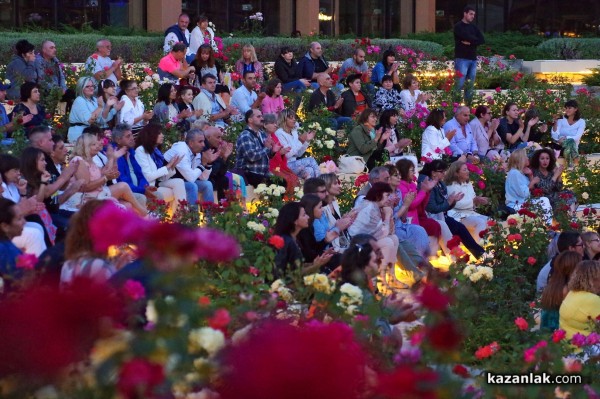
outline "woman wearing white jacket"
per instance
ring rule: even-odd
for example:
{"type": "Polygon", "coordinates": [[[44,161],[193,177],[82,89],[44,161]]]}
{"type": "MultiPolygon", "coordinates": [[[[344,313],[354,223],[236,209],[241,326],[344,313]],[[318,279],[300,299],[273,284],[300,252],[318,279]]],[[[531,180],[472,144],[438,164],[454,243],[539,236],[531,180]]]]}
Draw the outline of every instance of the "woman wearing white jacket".
{"type": "Polygon", "coordinates": [[[146,126],[139,132],[138,141],[139,146],[135,149],[135,157],[149,185],[158,187],[156,192],[160,198],[171,205],[171,211],[175,212],[180,201],[186,200],[186,192],[183,178],[173,178],[176,172],[175,167],[182,158],[178,156],[173,157],[168,163],[165,162],[164,157],[158,147],[163,143],[164,137],[160,125],[151,124],[146,126]]]}
{"type": "Polygon", "coordinates": [[[450,140],[456,133],[456,129],[445,133],[442,127],[446,120],[445,112],[439,108],[431,111],[426,120],[427,127],[424,131],[422,136],[421,151],[421,157],[429,159],[441,159],[444,154],[451,155],[450,150],[450,140]]]}

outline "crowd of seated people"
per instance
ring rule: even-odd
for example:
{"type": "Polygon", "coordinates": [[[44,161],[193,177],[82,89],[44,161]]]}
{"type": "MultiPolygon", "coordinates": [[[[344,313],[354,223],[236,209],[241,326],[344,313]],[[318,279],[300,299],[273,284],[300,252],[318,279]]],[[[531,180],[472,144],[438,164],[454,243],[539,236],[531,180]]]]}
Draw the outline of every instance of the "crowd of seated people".
{"type": "MultiPolygon", "coordinates": [[[[13,117],[19,114],[30,144],[18,158],[3,154],[0,158],[3,197],[13,202],[4,204],[12,218],[27,220],[20,228],[8,229],[4,236],[17,250],[38,255],[65,239],[73,223],[80,223],[81,211],[102,200],[129,207],[142,216],[148,215],[147,202],[161,198],[173,214],[182,200],[193,207],[199,202],[225,199],[226,191],[267,183],[283,184],[289,197],[302,185],[306,197],[281,209],[275,230],[284,238],[285,246],[277,253],[277,269],[299,267],[306,272],[320,270],[329,274],[344,262],[340,259],[353,238],[368,233],[381,256],[378,274],[384,283],[402,287],[393,270],[397,263],[418,281],[427,278],[431,270],[429,258],[440,250],[450,257],[447,241],[457,235],[475,260],[484,254],[480,235],[489,220],[477,207],[489,205],[489,199],[476,194],[470,179],[470,166],[483,162],[506,163],[505,210],[514,213],[530,202],[540,206],[548,223],[566,193],[561,180],[564,166],[556,161],[560,153],[570,162],[577,161],[577,150],[585,124],[573,99],[565,104],[565,118],[556,118],[552,128],[541,124],[535,108],[523,113],[515,103],[506,103],[500,120],[484,104],[473,110],[459,105],[451,118],[440,108],[429,111],[432,94],[419,91],[419,80],[415,75],[399,76],[396,54],[389,48],[372,70],[364,60],[364,51],[358,48],[344,64],[345,92],[332,78],[333,69],[323,56],[322,44],[314,41],[298,62],[289,47],[282,48],[269,77],[251,44],[244,45],[235,69],[240,78],[238,88],[226,81],[222,65],[216,61],[212,39],[203,18],[197,20],[200,33],[209,41],[190,50],[185,39],[167,47],[159,68],[171,78],[160,86],[154,108],[148,110],[139,96],[139,82],[121,76],[122,61],[110,59],[110,41],[99,40],[96,53],[89,57],[90,74],[77,80],[76,95],[68,116],[69,126],[67,137],[52,134],[38,81],[22,70],[25,82],[0,85],[0,101],[8,91],[21,97],[11,114],[0,121],[8,133],[14,128],[13,117]],[[330,122],[334,130],[347,129],[348,145],[341,151],[362,158],[369,171],[369,182],[359,191],[353,211],[343,216],[336,199],[343,191],[336,173],[323,174],[311,150],[316,132],[305,129],[297,112],[300,94],[308,88],[314,89],[304,105],[304,113],[324,108],[333,113],[330,122]],[[423,165],[409,150],[413,140],[401,136],[400,122],[418,109],[427,114],[419,155],[429,161],[423,165]],[[182,136],[167,148],[165,124],[176,124],[182,136]],[[229,126],[240,121],[244,128],[230,143],[222,139],[229,126]],[[295,102],[283,102],[286,93],[296,97],[295,102]],[[74,146],[67,162],[66,142],[74,146]],[[543,148],[543,139],[553,141],[551,148],[543,148]],[[537,188],[543,195],[530,195],[537,188]]],[[[20,42],[15,63],[29,64],[31,46],[20,42]]],[[[80,256],[71,251],[69,255],[73,271],[82,266],[80,256]]],[[[592,258],[598,257],[593,238],[585,242],[592,258]]],[[[572,212],[577,207],[573,195],[566,201],[572,212]]],[[[98,268],[109,274],[113,271],[98,262],[98,268]]],[[[177,28],[169,33],[180,39],[177,28]]]]}

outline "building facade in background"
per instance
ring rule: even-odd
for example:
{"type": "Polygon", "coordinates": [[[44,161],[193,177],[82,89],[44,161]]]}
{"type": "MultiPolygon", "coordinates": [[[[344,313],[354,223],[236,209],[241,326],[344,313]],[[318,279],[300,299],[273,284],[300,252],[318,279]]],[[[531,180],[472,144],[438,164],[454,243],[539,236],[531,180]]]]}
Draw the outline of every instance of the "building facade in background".
{"type": "Polygon", "coordinates": [[[7,29],[15,27],[58,28],[64,25],[80,29],[86,26],[97,28],[105,25],[162,31],[175,22],[181,9],[193,16],[202,13],[207,14],[221,32],[233,32],[250,29],[253,21],[249,18],[259,12],[263,15],[262,27],[265,34],[288,36],[297,30],[303,35],[319,33],[332,36],[371,37],[396,37],[403,34],[426,31],[433,32],[449,31],[462,16],[462,8],[468,4],[477,9],[476,23],[484,32],[513,30],[528,33],[558,36],[600,35],[600,0],[575,0],[567,2],[559,0],[312,0],[0,0],[0,28],[7,29]]]}

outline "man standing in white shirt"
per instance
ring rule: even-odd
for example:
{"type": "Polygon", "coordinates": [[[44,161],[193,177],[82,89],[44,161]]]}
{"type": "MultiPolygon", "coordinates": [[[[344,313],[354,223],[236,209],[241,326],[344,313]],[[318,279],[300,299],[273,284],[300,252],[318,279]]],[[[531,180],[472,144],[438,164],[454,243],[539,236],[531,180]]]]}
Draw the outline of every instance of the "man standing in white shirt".
{"type": "Polygon", "coordinates": [[[183,179],[185,183],[188,204],[192,206],[196,204],[198,200],[198,192],[202,193],[202,198],[204,202],[214,202],[213,184],[208,180],[211,172],[212,164],[218,157],[219,153],[213,150],[202,152],[205,146],[205,137],[203,132],[198,129],[192,129],[186,133],[185,141],[181,141],[174,144],[164,155],[165,160],[168,161],[177,156],[183,157],[176,167],[177,172],[174,177],[179,177],[183,179]]]}

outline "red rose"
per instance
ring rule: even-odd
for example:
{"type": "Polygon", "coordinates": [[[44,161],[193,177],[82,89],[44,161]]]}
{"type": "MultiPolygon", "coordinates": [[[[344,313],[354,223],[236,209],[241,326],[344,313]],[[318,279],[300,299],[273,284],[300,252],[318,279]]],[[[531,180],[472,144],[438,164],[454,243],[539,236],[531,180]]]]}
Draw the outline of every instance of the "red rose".
{"type": "Polygon", "coordinates": [[[136,399],[141,397],[148,398],[152,398],[156,397],[153,393],[154,389],[164,381],[165,377],[163,366],[159,364],[151,362],[142,358],[136,358],[129,361],[123,365],[119,373],[117,385],[117,389],[120,394],[127,399],[136,399]]]}
{"type": "Polygon", "coordinates": [[[211,301],[209,297],[205,296],[203,296],[198,299],[198,304],[201,306],[206,306],[210,305],[211,301]]]}
{"type": "Polygon", "coordinates": [[[98,58],[98,54],[94,53],[91,57],[92,58],[95,60],[99,59],[98,58]]]}
{"type": "Polygon", "coordinates": [[[498,87],[494,90],[498,93],[500,93],[502,89],[500,88],[502,87],[498,87]]]}
{"type": "Polygon", "coordinates": [[[256,276],[260,275],[259,274],[259,270],[255,267],[254,266],[250,266],[248,271],[251,275],[256,276]]]}
{"type": "Polygon", "coordinates": [[[448,307],[451,299],[436,286],[431,284],[427,284],[416,298],[424,307],[432,311],[445,311],[448,307]]]}
{"type": "Polygon", "coordinates": [[[514,218],[510,218],[507,220],[507,224],[511,226],[513,226],[517,224],[517,222],[514,218]]]}
{"type": "Polygon", "coordinates": [[[555,330],[552,335],[552,341],[555,343],[557,343],[564,339],[566,336],[566,332],[563,330],[555,330]]]}
{"type": "Polygon", "coordinates": [[[108,71],[110,68],[107,66],[105,66],[104,69],[104,71],[108,71]]]}
{"type": "Polygon", "coordinates": [[[578,223],[574,222],[571,222],[570,225],[570,227],[574,229],[578,229],[579,227],[578,223]]]}
{"type": "Polygon", "coordinates": [[[226,326],[231,322],[231,317],[229,313],[226,309],[220,308],[222,309],[217,309],[212,317],[208,318],[208,324],[211,328],[216,329],[222,330],[226,328],[226,326]]]}
{"type": "Polygon", "coordinates": [[[460,245],[461,241],[460,237],[456,235],[454,235],[449,241],[448,239],[447,245],[448,249],[452,250],[454,248],[460,245]]]}
{"type": "Polygon", "coordinates": [[[427,341],[436,349],[442,351],[452,351],[458,348],[462,340],[462,335],[458,330],[455,323],[450,320],[445,320],[428,329],[427,336],[427,341]]]}
{"type": "Polygon", "coordinates": [[[464,378],[468,378],[470,375],[467,368],[463,365],[461,364],[457,364],[453,367],[452,372],[455,374],[459,376],[464,378]]]}
{"type": "Polygon", "coordinates": [[[14,105],[14,101],[13,100],[9,100],[5,103],[7,103],[7,105],[12,106],[14,105]]]}
{"type": "Polygon", "coordinates": [[[45,114],[45,119],[50,120],[52,118],[52,114],[48,113],[45,114]]]}
{"type": "Polygon", "coordinates": [[[496,341],[486,346],[478,348],[479,349],[475,352],[475,356],[479,359],[483,359],[491,356],[497,352],[500,348],[496,341]]]}
{"type": "Polygon", "coordinates": [[[527,262],[528,264],[533,265],[537,262],[536,258],[532,257],[528,257],[527,262]]]}
{"type": "Polygon", "coordinates": [[[523,318],[521,317],[519,317],[514,320],[515,325],[517,326],[519,330],[524,331],[528,329],[528,325],[527,321],[523,318]]]}
{"type": "Polygon", "coordinates": [[[284,241],[282,237],[278,235],[274,235],[269,238],[268,243],[277,249],[279,249],[283,248],[284,244],[284,241]]]}

